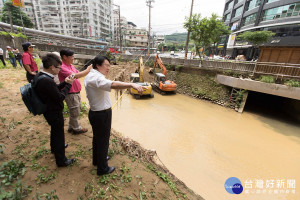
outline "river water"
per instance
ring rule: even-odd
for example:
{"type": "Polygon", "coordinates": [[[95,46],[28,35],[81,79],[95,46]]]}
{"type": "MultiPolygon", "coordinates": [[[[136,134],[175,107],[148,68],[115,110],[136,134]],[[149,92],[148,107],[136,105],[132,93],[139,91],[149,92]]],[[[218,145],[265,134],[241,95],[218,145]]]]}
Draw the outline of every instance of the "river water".
{"type": "MultiPolygon", "coordinates": [[[[300,128],[298,124],[283,120],[266,117],[261,113],[244,112],[240,114],[231,109],[225,108],[206,101],[198,100],[179,94],[167,96],[163,96],[156,93],[154,98],[136,100],[129,94],[124,95],[121,102],[113,109],[113,129],[138,142],[146,149],[155,149],[160,159],[166,167],[189,187],[204,198],[210,200],[237,199],[248,200],[281,200],[300,199],[300,152],[300,128]],[[224,187],[225,181],[232,176],[240,179],[245,191],[238,195],[227,193],[224,187]]],[[[113,105],[116,100],[114,92],[110,92],[113,105]]],[[[87,102],[83,90],[82,99],[87,102]]]]}
{"type": "Polygon", "coordinates": [[[288,122],[271,119],[259,114],[245,112],[241,114],[229,109],[205,101],[201,101],[178,94],[169,96],[162,96],[155,93],[155,98],[136,100],[129,95],[124,96],[120,105],[113,109],[113,128],[124,135],[137,141],[147,149],[155,149],[158,155],[167,168],[192,189],[206,199],[214,199],[218,200],[225,199],[281,199],[300,199],[298,183],[300,183],[300,126],[288,122]],[[224,188],[225,181],[230,177],[236,177],[240,179],[244,188],[243,194],[238,195],[228,194],[224,188]],[[265,182],[271,183],[274,179],[274,185],[268,184],[268,189],[265,182]],[[292,190],[294,179],[296,183],[296,188],[292,190]],[[281,184],[277,185],[279,179],[281,184]]]}

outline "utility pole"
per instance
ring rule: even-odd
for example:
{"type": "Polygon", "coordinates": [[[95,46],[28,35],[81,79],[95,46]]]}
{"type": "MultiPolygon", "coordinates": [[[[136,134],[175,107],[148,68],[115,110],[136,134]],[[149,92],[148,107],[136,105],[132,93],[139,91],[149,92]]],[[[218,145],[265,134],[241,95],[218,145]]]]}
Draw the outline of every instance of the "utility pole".
{"type": "Polygon", "coordinates": [[[154,4],[154,0],[146,0],[147,5],[149,8],[149,25],[148,40],[148,56],[150,56],[150,43],[151,35],[150,37],[151,29],[151,7],[152,9],[151,3],[153,2],[154,4]]]}
{"type": "MultiPolygon", "coordinates": [[[[188,30],[186,43],[185,54],[185,59],[187,59],[188,47],[190,32],[189,28],[188,30]]],[[[191,8],[190,12],[190,16],[189,21],[191,19],[192,15],[193,6],[194,0],[192,0],[191,8]]]]}
{"type": "Polygon", "coordinates": [[[23,28],[24,34],[26,37],[26,32],[23,21],[22,17],[21,6],[19,9],[20,13],[19,11],[20,15],[20,16],[23,28]]]}
{"type": "Polygon", "coordinates": [[[11,7],[9,5],[7,6],[8,10],[9,19],[11,27],[11,31],[13,34],[13,25],[11,11],[11,7]]]}

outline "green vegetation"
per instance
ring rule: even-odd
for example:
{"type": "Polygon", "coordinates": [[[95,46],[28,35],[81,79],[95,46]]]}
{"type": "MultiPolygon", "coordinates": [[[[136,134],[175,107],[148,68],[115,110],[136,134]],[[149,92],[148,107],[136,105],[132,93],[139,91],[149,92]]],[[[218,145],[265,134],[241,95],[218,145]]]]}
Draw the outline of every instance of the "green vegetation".
{"type": "MultiPolygon", "coordinates": [[[[81,117],[87,114],[88,112],[88,106],[86,102],[81,102],[81,106],[80,117],[81,117]]],[[[69,109],[66,103],[65,102],[64,100],[64,106],[63,113],[64,117],[68,117],[69,115],[69,109]]]]}
{"type": "Polygon", "coordinates": [[[153,67],[154,65],[154,61],[150,60],[146,62],[145,61],[144,65],[149,67],[153,67]]]}
{"type": "Polygon", "coordinates": [[[57,174],[56,173],[52,173],[47,176],[47,175],[41,173],[37,175],[36,179],[36,183],[39,185],[42,183],[46,183],[56,178],[57,176],[57,174]]]}
{"type": "Polygon", "coordinates": [[[180,70],[184,67],[182,65],[179,65],[175,66],[175,68],[176,71],[182,71],[180,70]]]}
{"type": "Polygon", "coordinates": [[[137,60],[132,60],[133,63],[139,63],[139,61],[137,60]]]}
{"type": "Polygon", "coordinates": [[[261,82],[270,83],[275,83],[275,78],[272,76],[261,76],[260,80],[261,82]]]}
{"type": "Polygon", "coordinates": [[[224,25],[223,22],[222,18],[219,17],[215,14],[211,14],[213,15],[209,18],[206,17],[201,19],[201,14],[194,14],[190,19],[186,17],[186,22],[184,23],[184,27],[191,32],[191,38],[194,42],[196,47],[196,52],[201,58],[201,54],[205,52],[213,43],[216,48],[216,44],[221,40],[221,36],[230,34],[229,27],[224,25]]]}
{"type": "Polygon", "coordinates": [[[300,87],[300,82],[295,80],[289,80],[284,83],[284,84],[291,87],[300,87]]]}
{"type": "Polygon", "coordinates": [[[262,44],[268,41],[271,37],[275,35],[276,34],[270,31],[256,31],[250,32],[252,31],[246,31],[239,35],[238,38],[240,38],[246,41],[251,43],[256,47],[257,47],[262,44]]]}
{"type": "Polygon", "coordinates": [[[8,37],[14,36],[15,37],[19,37],[24,39],[28,38],[20,32],[16,34],[17,33],[8,32],[0,31],[0,35],[2,35],[8,37]]]}
{"type": "MultiPolygon", "coordinates": [[[[246,31],[239,35],[238,34],[238,38],[239,38],[250,43],[254,45],[255,49],[254,47],[255,51],[256,51],[260,45],[270,40],[270,38],[274,36],[276,34],[270,31],[246,31]]],[[[254,52],[253,56],[256,55],[256,52],[254,52]]]]}
{"type": "Polygon", "coordinates": [[[165,38],[166,43],[173,42],[185,42],[187,37],[187,33],[174,33],[170,35],[166,35],[165,38]]]}
{"type": "Polygon", "coordinates": [[[49,193],[46,193],[42,195],[40,195],[36,194],[36,199],[38,200],[42,200],[44,199],[49,200],[53,200],[51,199],[55,200],[59,200],[58,196],[55,194],[56,192],[57,191],[53,190],[49,193]]]}
{"type": "Polygon", "coordinates": [[[228,101],[230,95],[230,91],[227,87],[217,83],[215,79],[215,77],[216,76],[191,74],[174,72],[175,73],[175,77],[173,79],[175,83],[177,83],[178,87],[177,91],[180,93],[187,94],[198,98],[205,99],[213,101],[217,101],[226,102],[228,101]]]}
{"type": "Polygon", "coordinates": [[[206,92],[201,88],[193,88],[192,90],[192,94],[201,96],[202,97],[206,95],[206,92]]]}
{"type": "Polygon", "coordinates": [[[34,26],[33,22],[31,20],[19,7],[13,6],[11,1],[6,1],[4,4],[0,17],[0,19],[1,21],[9,24],[10,23],[9,18],[9,10],[10,10],[12,18],[12,22],[14,26],[15,25],[22,26],[22,23],[20,13],[21,13],[24,26],[28,28],[33,28],[34,26]]]}
{"type": "Polygon", "coordinates": [[[1,181],[1,185],[3,185],[7,186],[12,184],[14,180],[15,178],[16,180],[19,176],[23,176],[25,173],[26,169],[24,163],[14,160],[12,160],[8,162],[4,162],[1,166],[0,169],[0,178],[4,180],[1,181]]]}
{"type": "Polygon", "coordinates": [[[42,60],[41,59],[37,57],[37,58],[34,59],[38,67],[39,66],[40,66],[42,62],[42,60]]]}
{"type": "Polygon", "coordinates": [[[162,172],[157,170],[152,164],[148,164],[147,167],[149,169],[155,173],[157,173],[155,174],[165,182],[167,183],[170,188],[176,195],[176,196],[181,195],[182,195],[182,197],[186,198],[186,196],[178,190],[175,183],[171,180],[170,176],[169,176],[166,174],[162,172]]]}
{"type": "Polygon", "coordinates": [[[240,108],[242,102],[244,97],[244,95],[246,91],[247,90],[241,90],[237,92],[237,96],[236,97],[235,102],[238,108],[240,108]]]}
{"type": "Polygon", "coordinates": [[[30,193],[32,189],[31,187],[23,186],[21,182],[21,177],[23,177],[26,171],[26,169],[24,163],[19,161],[13,160],[12,160],[8,162],[4,162],[0,167],[0,181],[1,179],[0,187],[0,199],[22,199],[26,197],[30,193]]]}
{"type": "Polygon", "coordinates": [[[185,44],[184,42],[178,43],[180,42],[169,42],[167,43],[160,43],[162,44],[158,45],[157,50],[160,51],[180,51],[184,49],[185,49],[185,44]]]}
{"type": "Polygon", "coordinates": [[[224,73],[225,75],[230,76],[237,78],[238,78],[242,75],[240,73],[234,72],[230,70],[226,70],[224,73]]]}

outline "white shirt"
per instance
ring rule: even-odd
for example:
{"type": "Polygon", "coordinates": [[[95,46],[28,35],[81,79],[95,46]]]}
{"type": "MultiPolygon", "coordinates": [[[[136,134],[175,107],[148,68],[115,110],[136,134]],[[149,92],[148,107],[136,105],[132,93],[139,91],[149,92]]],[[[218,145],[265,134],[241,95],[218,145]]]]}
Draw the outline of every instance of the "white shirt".
{"type": "Polygon", "coordinates": [[[111,104],[109,92],[111,91],[111,86],[113,81],[106,79],[104,75],[98,71],[94,69],[91,69],[91,70],[87,76],[85,77],[84,84],[85,87],[88,100],[89,100],[90,108],[93,111],[98,111],[105,110],[111,108],[111,104]]]}
{"type": "Polygon", "coordinates": [[[0,48],[0,55],[3,55],[3,50],[4,49],[0,48]]]}
{"type": "Polygon", "coordinates": [[[43,71],[42,72],[46,74],[52,78],[54,78],[54,75],[50,73],[43,71]]]}

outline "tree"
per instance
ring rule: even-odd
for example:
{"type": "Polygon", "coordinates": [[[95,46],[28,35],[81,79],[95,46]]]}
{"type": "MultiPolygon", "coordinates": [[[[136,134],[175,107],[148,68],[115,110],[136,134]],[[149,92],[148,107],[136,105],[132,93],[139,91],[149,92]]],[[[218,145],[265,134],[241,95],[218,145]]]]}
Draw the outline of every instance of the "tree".
{"type": "Polygon", "coordinates": [[[203,52],[205,52],[213,43],[216,47],[216,43],[220,41],[220,36],[224,35],[228,35],[230,34],[229,27],[225,26],[222,21],[218,16],[214,14],[209,18],[205,18],[201,19],[201,14],[194,14],[190,19],[186,17],[186,22],[184,23],[184,27],[191,32],[191,39],[195,42],[196,52],[201,58],[201,54],[200,49],[203,48],[203,52]]]}
{"type": "Polygon", "coordinates": [[[240,38],[246,41],[251,43],[256,47],[257,47],[262,44],[268,41],[271,37],[275,35],[276,34],[270,31],[257,31],[253,32],[247,31],[237,36],[240,38]]]}
{"type": "Polygon", "coordinates": [[[220,19],[217,15],[213,14],[212,15],[209,22],[210,27],[211,31],[211,40],[215,49],[217,50],[217,46],[216,46],[219,41],[220,43],[221,37],[221,36],[225,35],[229,35],[231,32],[228,26],[224,25],[222,19],[220,19]]]}
{"type": "Polygon", "coordinates": [[[246,41],[252,43],[254,47],[254,52],[250,59],[252,59],[255,54],[256,56],[256,51],[259,46],[260,45],[270,40],[270,38],[274,36],[276,34],[270,31],[256,31],[252,32],[250,31],[246,31],[239,35],[238,34],[238,38],[239,38],[246,41]]]}
{"type": "Polygon", "coordinates": [[[29,28],[33,28],[34,26],[34,25],[29,17],[22,11],[21,12],[19,7],[17,7],[13,6],[11,1],[9,1],[5,3],[2,9],[2,14],[1,12],[0,19],[1,21],[6,23],[10,23],[9,20],[9,10],[10,10],[12,18],[12,23],[15,25],[22,26],[21,16],[20,13],[22,14],[23,23],[25,27],[29,28]]]}

